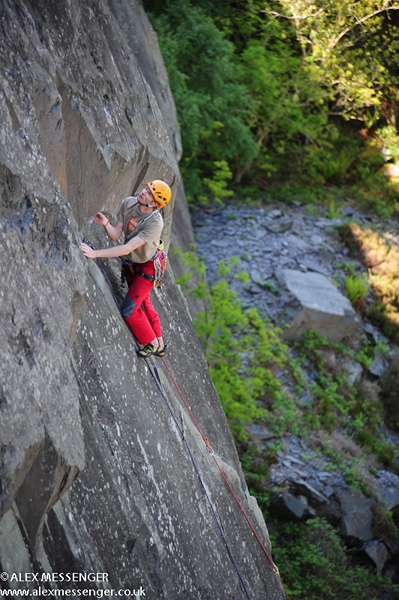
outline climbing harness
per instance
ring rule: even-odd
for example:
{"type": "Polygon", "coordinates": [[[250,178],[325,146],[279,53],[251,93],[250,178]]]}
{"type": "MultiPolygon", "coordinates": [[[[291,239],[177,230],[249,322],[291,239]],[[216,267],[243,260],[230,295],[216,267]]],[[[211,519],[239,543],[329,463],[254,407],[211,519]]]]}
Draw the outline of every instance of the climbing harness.
{"type": "MultiPolygon", "coordinates": [[[[234,567],[243,590],[248,600],[252,600],[250,596],[225,534],[223,527],[212,503],[188,442],[186,432],[182,410],[180,410],[180,425],[175,415],[162,387],[157,369],[151,366],[148,358],[145,358],[146,365],[157,386],[174,423],[178,430],[185,445],[194,468],[220,534],[225,546],[230,559],[234,567]]],[[[266,557],[271,565],[278,578],[287,599],[290,599],[282,580],[278,569],[267,550],[246,513],[220,465],[217,460],[208,438],[204,435],[195,419],[193,414],[164,358],[162,358],[165,367],[183,402],[197,430],[201,436],[221,475],[238,506],[266,557]]],[[[101,259],[96,259],[97,264],[106,282],[112,296],[120,312],[121,308],[113,290],[111,283],[104,269],[101,259]]],[[[140,347],[132,331],[128,328],[134,340],[137,347],[140,347]]],[[[93,245],[87,240],[87,244],[94,249],[93,245]]]]}
{"type": "Polygon", "coordinates": [[[123,288],[126,279],[126,275],[129,271],[142,277],[147,280],[154,282],[154,288],[156,289],[162,287],[163,279],[167,266],[167,255],[163,248],[163,242],[161,239],[153,259],[155,275],[151,275],[143,272],[140,268],[140,265],[119,257],[115,257],[118,261],[122,263],[121,280],[123,288]]]}

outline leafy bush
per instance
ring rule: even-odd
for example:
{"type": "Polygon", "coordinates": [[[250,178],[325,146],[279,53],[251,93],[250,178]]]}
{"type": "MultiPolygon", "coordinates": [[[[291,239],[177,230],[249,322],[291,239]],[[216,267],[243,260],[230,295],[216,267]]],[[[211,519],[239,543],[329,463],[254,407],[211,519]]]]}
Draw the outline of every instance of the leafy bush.
{"type": "Polygon", "coordinates": [[[274,399],[280,399],[284,396],[281,383],[274,373],[275,369],[287,362],[288,349],[279,337],[279,330],[273,327],[270,322],[260,317],[256,309],[244,310],[237,294],[230,289],[229,282],[233,277],[247,278],[247,274],[239,271],[240,259],[232,259],[227,265],[222,263],[219,268],[220,280],[208,289],[206,285],[203,263],[191,253],[179,253],[180,258],[196,273],[196,284],[189,290],[191,281],[178,279],[178,283],[184,283],[186,291],[190,291],[200,297],[205,302],[205,310],[199,313],[194,321],[194,326],[202,344],[211,375],[235,438],[239,442],[247,439],[244,426],[251,422],[257,422],[268,419],[267,412],[257,400],[266,393],[274,399]]]}
{"type": "Polygon", "coordinates": [[[397,164],[399,163],[399,135],[397,129],[392,125],[388,125],[378,129],[378,140],[382,145],[386,152],[385,157],[392,160],[397,164]]]}
{"type": "Polygon", "coordinates": [[[389,510],[378,504],[373,507],[373,535],[376,537],[380,537],[385,536],[394,538],[399,536],[399,530],[394,521],[392,512],[389,510]]]}

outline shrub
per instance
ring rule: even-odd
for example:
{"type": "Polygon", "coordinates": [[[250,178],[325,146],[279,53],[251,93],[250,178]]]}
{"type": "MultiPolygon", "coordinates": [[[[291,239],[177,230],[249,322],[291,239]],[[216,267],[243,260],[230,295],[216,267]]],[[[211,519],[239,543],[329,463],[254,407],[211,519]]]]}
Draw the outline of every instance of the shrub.
{"type": "Polygon", "coordinates": [[[364,567],[354,565],[348,556],[342,540],[330,525],[323,519],[316,518],[305,523],[285,524],[279,526],[277,535],[272,533],[273,553],[274,559],[279,568],[290,597],[309,600],[346,600],[356,598],[356,600],[376,600],[383,597],[382,594],[399,593],[399,586],[392,585],[388,579],[374,574],[364,567]]]}
{"type": "Polygon", "coordinates": [[[367,280],[367,276],[357,277],[358,276],[349,275],[346,279],[345,284],[346,290],[350,301],[354,308],[362,312],[365,308],[364,299],[370,287],[370,285],[367,280]]]}
{"type": "MultiPolygon", "coordinates": [[[[203,263],[192,253],[180,253],[180,257],[196,274],[196,283],[192,289],[188,290],[189,281],[184,277],[185,290],[197,295],[204,301],[205,310],[198,313],[194,321],[194,326],[202,345],[209,370],[236,441],[240,443],[247,438],[245,424],[268,419],[267,411],[257,400],[267,392],[275,400],[284,397],[282,385],[274,372],[276,367],[284,365],[287,361],[288,347],[280,340],[278,332],[269,321],[260,317],[256,309],[245,311],[236,293],[231,290],[228,282],[234,278],[247,279],[247,274],[239,271],[240,263],[239,258],[231,259],[228,264],[221,263],[219,270],[220,281],[207,288],[203,263]]],[[[178,278],[178,283],[184,282],[178,278]]]]}
{"type": "Polygon", "coordinates": [[[399,530],[394,521],[392,513],[381,505],[375,505],[373,508],[373,533],[375,537],[399,537],[399,530]]]}

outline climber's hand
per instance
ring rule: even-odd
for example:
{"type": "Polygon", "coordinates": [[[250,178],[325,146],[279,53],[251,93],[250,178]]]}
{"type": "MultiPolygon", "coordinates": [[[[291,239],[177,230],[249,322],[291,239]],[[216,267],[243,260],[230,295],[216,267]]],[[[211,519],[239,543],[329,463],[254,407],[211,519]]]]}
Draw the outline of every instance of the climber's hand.
{"type": "Polygon", "coordinates": [[[94,218],[93,223],[105,226],[108,222],[109,224],[109,219],[104,215],[100,212],[98,212],[94,218]]]}
{"type": "Polygon", "coordinates": [[[81,249],[87,258],[95,259],[97,256],[96,250],[92,249],[89,245],[85,243],[81,243],[81,249]]]}

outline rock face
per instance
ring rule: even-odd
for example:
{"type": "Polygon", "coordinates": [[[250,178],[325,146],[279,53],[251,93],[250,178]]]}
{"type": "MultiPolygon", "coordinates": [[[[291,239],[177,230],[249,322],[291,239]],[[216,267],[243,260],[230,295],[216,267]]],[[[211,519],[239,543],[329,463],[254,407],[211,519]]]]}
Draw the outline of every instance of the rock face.
{"type": "MultiPolygon", "coordinates": [[[[180,160],[183,151],[175,104],[170,90],[167,72],[161,55],[159,51],[156,35],[146,15],[140,0],[110,0],[109,4],[122,30],[138,64],[156,99],[159,107],[177,160],[180,160]]],[[[167,221],[165,225],[166,239],[170,238],[171,247],[187,251],[194,242],[194,236],[190,216],[182,182],[181,181],[174,197],[175,209],[172,222],[167,221]]],[[[171,253],[169,259],[176,277],[183,273],[184,267],[179,258],[171,253]]],[[[204,307],[198,302],[188,297],[189,308],[193,314],[204,307]]]]}
{"type": "MultiPolygon", "coordinates": [[[[2,460],[1,469],[0,571],[5,572],[0,583],[6,589],[63,588],[144,591],[147,598],[284,598],[284,591],[271,559],[266,525],[254,499],[249,496],[229,429],[193,330],[185,302],[169,270],[165,286],[155,298],[171,353],[166,359],[137,360],[134,341],[120,316],[117,263],[108,261],[103,272],[79,252],[80,237],[88,238],[98,247],[108,243],[101,228],[84,224],[98,210],[115,213],[122,197],[135,191],[147,180],[158,176],[170,182],[175,196],[179,178],[174,148],[158,104],[139,63],[117,20],[126,19],[126,3],[29,1],[5,0],[2,11],[0,132],[1,248],[1,383],[0,395],[2,460]],[[34,573],[37,578],[24,579],[24,575],[34,573]]],[[[165,215],[165,241],[168,246],[172,209],[170,204],[165,215]]],[[[136,3],[138,23],[146,19],[141,7],[136,3]]]]}

